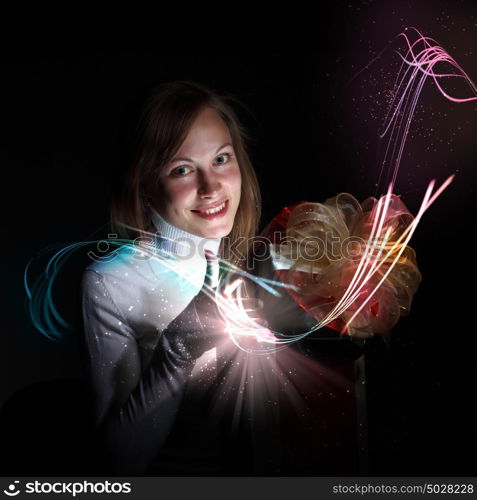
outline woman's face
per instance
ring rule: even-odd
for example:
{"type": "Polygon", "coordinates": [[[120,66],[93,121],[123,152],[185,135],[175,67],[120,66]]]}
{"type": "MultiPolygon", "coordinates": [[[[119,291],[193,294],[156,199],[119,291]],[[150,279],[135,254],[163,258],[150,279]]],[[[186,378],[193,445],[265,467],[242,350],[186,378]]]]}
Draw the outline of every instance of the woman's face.
{"type": "Polygon", "coordinates": [[[163,168],[160,174],[159,191],[151,195],[153,207],[171,224],[190,233],[204,237],[220,238],[227,235],[231,232],[240,200],[241,186],[241,175],[227,125],[213,108],[205,108],[195,120],[186,138],[172,161],[163,168]],[[218,212],[208,214],[204,211],[219,208],[218,212]]]}

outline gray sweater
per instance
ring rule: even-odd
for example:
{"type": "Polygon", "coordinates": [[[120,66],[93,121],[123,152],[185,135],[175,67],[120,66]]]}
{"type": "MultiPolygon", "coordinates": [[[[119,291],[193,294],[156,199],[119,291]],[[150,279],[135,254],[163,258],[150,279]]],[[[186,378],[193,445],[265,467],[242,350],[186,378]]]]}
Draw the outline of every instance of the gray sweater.
{"type": "MultiPolygon", "coordinates": [[[[189,366],[181,366],[171,353],[167,341],[161,333],[173,319],[180,314],[202,287],[206,271],[205,247],[217,254],[221,239],[200,237],[186,232],[170,224],[152,208],[151,215],[158,236],[153,243],[154,252],[146,252],[138,245],[124,246],[87,266],[82,277],[82,310],[85,346],[83,365],[92,395],[97,451],[105,473],[121,475],[134,475],[173,474],[176,466],[178,474],[197,471],[198,476],[216,470],[219,455],[217,427],[208,421],[203,396],[216,374],[216,348],[209,350],[189,366]],[[195,412],[194,424],[189,426],[191,411],[195,412]],[[181,427],[181,432],[171,432],[174,427],[181,427]]],[[[215,285],[219,273],[216,268],[215,285]]]]}

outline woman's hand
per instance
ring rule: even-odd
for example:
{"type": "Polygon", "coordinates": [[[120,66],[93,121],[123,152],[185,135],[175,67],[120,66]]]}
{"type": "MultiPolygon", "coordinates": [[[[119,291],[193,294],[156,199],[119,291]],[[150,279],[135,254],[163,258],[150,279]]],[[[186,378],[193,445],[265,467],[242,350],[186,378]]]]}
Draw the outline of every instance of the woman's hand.
{"type": "Polygon", "coordinates": [[[246,291],[246,286],[243,292],[239,293],[244,282],[243,279],[239,278],[225,288],[224,295],[225,299],[223,309],[224,316],[226,317],[226,328],[229,334],[233,335],[237,341],[241,337],[246,337],[248,341],[253,340],[260,342],[270,341],[274,342],[276,339],[269,329],[269,322],[265,319],[263,308],[264,304],[262,299],[255,297],[249,297],[246,291]]]}
{"type": "Polygon", "coordinates": [[[205,284],[202,288],[183,311],[169,324],[163,334],[167,336],[171,349],[185,361],[191,361],[195,360],[208,350],[216,346],[219,341],[225,334],[225,323],[218,309],[215,299],[215,291],[205,284]]]}

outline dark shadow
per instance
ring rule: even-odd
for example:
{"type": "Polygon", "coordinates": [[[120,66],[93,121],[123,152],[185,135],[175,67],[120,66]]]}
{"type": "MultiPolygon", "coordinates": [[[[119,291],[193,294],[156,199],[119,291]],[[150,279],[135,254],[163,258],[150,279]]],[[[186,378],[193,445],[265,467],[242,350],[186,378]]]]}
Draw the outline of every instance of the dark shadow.
{"type": "Polygon", "coordinates": [[[89,396],[85,383],[82,379],[65,379],[38,383],[21,389],[12,395],[4,405],[0,413],[0,467],[3,476],[71,476],[94,475],[95,468],[90,450],[90,440],[91,422],[88,410],[90,406],[89,396]]]}

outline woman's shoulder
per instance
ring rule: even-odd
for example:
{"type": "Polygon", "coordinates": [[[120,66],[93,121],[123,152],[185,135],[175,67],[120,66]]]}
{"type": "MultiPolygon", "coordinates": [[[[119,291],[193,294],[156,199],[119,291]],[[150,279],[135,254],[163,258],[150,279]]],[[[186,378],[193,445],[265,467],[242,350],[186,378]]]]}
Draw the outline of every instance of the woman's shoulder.
{"type": "Polygon", "coordinates": [[[108,308],[119,313],[137,332],[156,331],[156,327],[162,328],[182,311],[201,287],[203,279],[203,273],[197,264],[191,260],[181,261],[175,261],[171,259],[136,259],[128,252],[121,251],[116,254],[113,258],[94,261],[85,267],[82,278],[82,296],[86,304],[98,305],[102,308],[108,308]],[[160,322],[156,324],[154,320],[160,317],[160,322]]]}
{"type": "Polygon", "coordinates": [[[141,290],[154,291],[160,284],[160,288],[180,290],[191,285],[197,285],[195,277],[203,278],[203,276],[197,276],[200,272],[194,262],[182,262],[161,254],[133,249],[126,247],[122,247],[99,259],[95,259],[84,268],[82,280],[83,287],[95,287],[99,286],[114,290],[124,296],[141,293],[141,290]]]}
{"type": "Polygon", "coordinates": [[[166,269],[168,266],[164,258],[158,256],[152,252],[145,251],[140,248],[128,245],[124,245],[103,256],[99,257],[91,251],[89,257],[93,260],[85,267],[84,272],[93,272],[101,276],[128,277],[132,273],[144,272],[145,269],[153,269],[156,273],[162,268],[166,269]]]}

